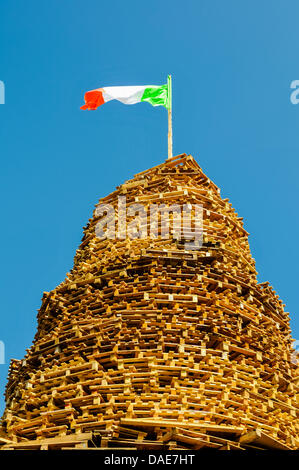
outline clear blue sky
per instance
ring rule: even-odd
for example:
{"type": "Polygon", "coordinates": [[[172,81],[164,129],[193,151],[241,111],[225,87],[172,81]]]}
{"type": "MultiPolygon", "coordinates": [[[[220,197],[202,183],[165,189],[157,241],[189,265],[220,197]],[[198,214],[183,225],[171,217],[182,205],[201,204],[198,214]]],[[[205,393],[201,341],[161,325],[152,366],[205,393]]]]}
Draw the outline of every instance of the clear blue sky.
{"type": "Polygon", "coordinates": [[[299,3],[295,0],[250,1],[230,0],[171,0],[144,2],[134,0],[101,2],[94,0],[2,1],[0,5],[0,78],[6,85],[6,105],[0,105],[1,207],[1,315],[0,338],[6,344],[6,365],[0,365],[0,393],[3,393],[10,358],[22,358],[30,345],[36,330],[36,317],[43,291],[49,291],[61,282],[70,268],[85,225],[97,200],[134,174],[164,161],[167,154],[167,114],[164,108],[154,108],[145,103],[130,107],[114,101],[94,112],[80,111],[85,91],[102,86],[164,84],[168,73],[173,74],[174,153],[191,153],[211,179],[221,188],[223,197],[228,197],[240,216],[244,217],[245,228],[250,232],[250,246],[257,265],[260,281],[269,280],[285,303],[292,318],[293,337],[299,339],[298,302],[298,231],[299,107],[290,103],[290,82],[299,78],[299,3]]]}

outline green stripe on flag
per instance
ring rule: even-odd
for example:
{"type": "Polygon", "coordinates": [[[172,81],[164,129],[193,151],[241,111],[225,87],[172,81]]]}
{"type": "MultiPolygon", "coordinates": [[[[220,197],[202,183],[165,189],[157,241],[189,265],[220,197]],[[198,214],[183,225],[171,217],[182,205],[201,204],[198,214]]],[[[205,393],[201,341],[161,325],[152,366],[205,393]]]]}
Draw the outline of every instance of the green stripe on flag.
{"type": "Polygon", "coordinates": [[[165,106],[167,109],[168,101],[168,85],[164,85],[162,86],[158,86],[146,88],[141,98],[141,102],[145,101],[149,102],[152,106],[165,106]]]}

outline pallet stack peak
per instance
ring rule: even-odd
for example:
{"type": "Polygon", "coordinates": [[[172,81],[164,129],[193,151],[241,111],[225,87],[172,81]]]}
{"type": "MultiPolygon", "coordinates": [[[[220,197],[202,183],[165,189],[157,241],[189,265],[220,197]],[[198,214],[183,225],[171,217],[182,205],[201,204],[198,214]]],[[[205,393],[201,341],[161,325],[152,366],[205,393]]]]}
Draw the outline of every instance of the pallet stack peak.
{"type": "Polygon", "coordinates": [[[295,449],[299,448],[298,431],[298,367],[294,358],[288,314],[278,296],[268,283],[258,283],[255,262],[250,253],[248,236],[242,221],[227,199],[222,199],[219,188],[205,175],[192,156],[183,153],[136,175],[99,202],[118,208],[118,196],[125,196],[127,205],[139,203],[147,207],[151,204],[198,204],[203,206],[203,244],[196,249],[187,249],[183,239],[169,237],[100,240],[95,233],[99,218],[95,209],[84,230],[84,236],[74,258],[74,265],[64,281],[51,292],[44,292],[38,316],[38,328],[32,345],[23,360],[11,360],[6,391],[6,407],[2,420],[0,449],[158,449],[295,449]]]}

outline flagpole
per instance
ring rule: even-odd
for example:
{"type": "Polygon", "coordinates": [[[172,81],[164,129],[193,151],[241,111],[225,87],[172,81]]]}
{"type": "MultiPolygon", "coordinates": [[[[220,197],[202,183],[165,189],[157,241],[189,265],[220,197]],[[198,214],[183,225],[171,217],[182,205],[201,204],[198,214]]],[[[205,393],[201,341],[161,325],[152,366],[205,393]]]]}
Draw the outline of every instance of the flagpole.
{"type": "Polygon", "coordinates": [[[171,75],[168,75],[167,81],[168,87],[168,159],[172,158],[173,154],[172,145],[172,82],[171,75]]]}

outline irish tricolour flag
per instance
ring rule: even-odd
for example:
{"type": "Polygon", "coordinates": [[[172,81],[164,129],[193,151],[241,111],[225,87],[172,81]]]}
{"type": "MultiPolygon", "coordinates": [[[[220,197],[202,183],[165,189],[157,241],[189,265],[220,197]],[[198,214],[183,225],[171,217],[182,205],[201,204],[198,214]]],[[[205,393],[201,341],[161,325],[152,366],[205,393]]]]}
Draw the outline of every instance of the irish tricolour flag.
{"type": "Polygon", "coordinates": [[[82,106],[81,109],[96,110],[99,106],[112,100],[116,100],[129,105],[141,102],[147,102],[154,106],[163,106],[169,109],[170,105],[170,95],[169,84],[159,86],[150,85],[142,86],[126,86],[106,87],[100,88],[86,92],[84,97],[85,101],[85,105],[82,106]]]}
{"type": "Polygon", "coordinates": [[[172,158],[172,86],[171,75],[168,75],[167,80],[167,84],[159,86],[155,85],[135,86],[127,86],[103,87],[86,92],[84,96],[85,103],[80,109],[96,110],[99,106],[112,100],[116,100],[129,105],[141,102],[147,102],[154,106],[164,106],[168,111],[168,158],[172,158]]]}

